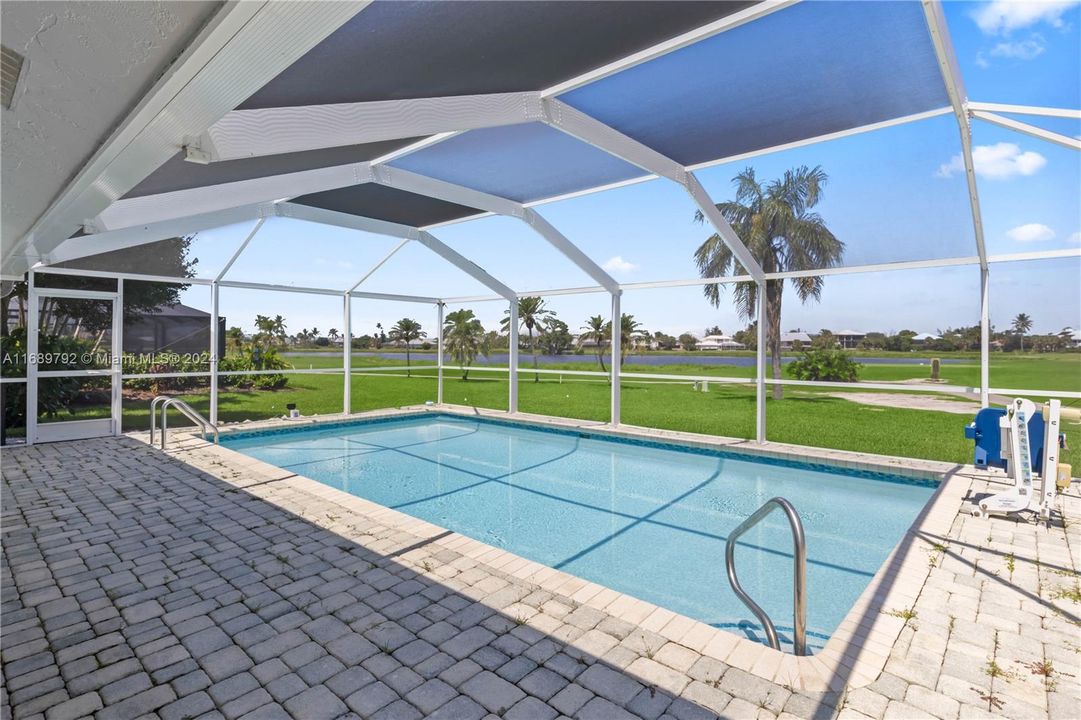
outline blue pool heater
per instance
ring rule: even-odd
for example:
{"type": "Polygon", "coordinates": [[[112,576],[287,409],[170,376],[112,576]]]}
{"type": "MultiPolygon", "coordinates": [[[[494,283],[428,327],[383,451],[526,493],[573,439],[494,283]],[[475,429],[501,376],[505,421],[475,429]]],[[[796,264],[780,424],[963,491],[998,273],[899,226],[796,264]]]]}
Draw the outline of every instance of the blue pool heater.
{"type": "Polygon", "coordinates": [[[974,465],[980,469],[1001,468],[1015,483],[1008,490],[977,500],[970,512],[978,517],[990,514],[1005,514],[1033,511],[1043,520],[1049,519],[1056,494],[1069,488],[1072,467],[1058,462],[1061,449],[1065,447],[1065,437],[1059,431],[1063,413],[1060,400],[1051,400],[1037,411],[1036,405],[1028,399],[1018,398],[1004,408],[984,408],[965,429],[965,437],[975,441],[974,465]],[[1034,474],[1040,476],[1040,491],[1034,492],[1034,474]]]}

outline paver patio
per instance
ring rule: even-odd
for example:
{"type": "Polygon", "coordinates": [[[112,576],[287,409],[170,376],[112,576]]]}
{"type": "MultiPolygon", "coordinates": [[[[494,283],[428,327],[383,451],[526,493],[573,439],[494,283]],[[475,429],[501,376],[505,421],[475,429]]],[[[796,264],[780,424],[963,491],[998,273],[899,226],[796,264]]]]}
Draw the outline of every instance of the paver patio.
{"type": "MultiPolygon", "coordinates": [[[[909,539],[931,569],[912,606],[893,609],[906,623],[892,647],[869,649],[889,656],[875,681],[857,689],[816,693],[771,682],[737,666],[741,661],[682,640],[678,618],[652,630],[538,586],[446,546],[441,535],[414,534],[383,517],[339,503],[309,480],[280,471],[275,476],[200,442],[180,442],[170,455],[128,437],[6,449],[3,456],[3,718],[244,717],[505,718],[832,718],[1075,718],[1081,707],[1081,632],[1076,550],[1081,546],[1081,500],[1075,488],[1063,501],[1068,519],[1065,529],[957,514],[947,535],[909,539]]],[[[965,477],[973,493],[988,489],[987,479],[965,477]]]]}

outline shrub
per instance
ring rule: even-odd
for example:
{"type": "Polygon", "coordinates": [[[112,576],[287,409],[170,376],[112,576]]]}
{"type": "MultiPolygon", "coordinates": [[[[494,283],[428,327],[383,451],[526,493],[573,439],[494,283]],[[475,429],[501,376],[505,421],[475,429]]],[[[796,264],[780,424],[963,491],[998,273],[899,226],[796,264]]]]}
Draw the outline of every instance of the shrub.
{"type": "Polygon", "coordinates": [[[798,359],[787,365],[787,373],[798,380],[817,381],[856,382],[861,365],[851,359],[844,350],[838,349],[812,348],[801,353],[798,359]]]}

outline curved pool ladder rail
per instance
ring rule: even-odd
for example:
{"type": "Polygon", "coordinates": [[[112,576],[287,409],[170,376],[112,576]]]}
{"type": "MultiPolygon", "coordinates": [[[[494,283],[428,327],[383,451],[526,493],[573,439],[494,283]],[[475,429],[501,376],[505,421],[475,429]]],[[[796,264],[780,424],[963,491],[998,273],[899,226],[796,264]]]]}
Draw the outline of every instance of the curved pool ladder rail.
{"type": "Polygon", "coordinates": [[[199,426],[204,440],[206,440],[208,431],[213,433],[214,444],[219,444],[219,431],[216,425],[211,423],[187,403],[176,397],[164,395],[158,395],[151,401],[150,410],[150,443],[153,444],[156,430],[155,423],[155,415],[158,405],[161,404],[161,440],[160,445],[163,451],[166,447],[167,421],[167,412],[170,407],[174,407],[190,420],[199,426]]]}
{"type": "Polygon", "coordinates": [[[793,634],[794,654],[806,656],[806,538],[801,520],[793,505],[783,497],[774,497],[766,502],[754,513],[742,522],[728,537],[726,544],[726,567],[728,579],[735,594],[755,615],[763,627],[771,647],[780,651],[780,645],[774,624],[767,614],[743,589],[737,577],[735,566],[735,549],[737,541],[742,535],[776,509],[781,509],[787,517],[793,535],[794,557],[794,586],[793,599],[794,607],[793,634]]]}

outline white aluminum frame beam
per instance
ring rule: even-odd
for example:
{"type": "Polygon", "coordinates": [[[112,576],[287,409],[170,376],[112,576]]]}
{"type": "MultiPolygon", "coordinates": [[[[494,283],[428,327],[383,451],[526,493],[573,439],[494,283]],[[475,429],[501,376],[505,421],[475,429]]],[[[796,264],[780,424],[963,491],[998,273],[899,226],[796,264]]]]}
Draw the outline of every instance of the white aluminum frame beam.
{"type": "Polygon", "coordinates": [[[939,64],[941,74],[959,129],[965,175],[968,188],[977,252],[982,270],[987,267],[987,257],[983,225],[972,151],[971,129],[967,106],[967,96],[941,5],[937,0],[921,0],[928,27],[939,64]]]}
{"type": "Polygon", "coordinates": [[[22,238],[8,245],[2,259],[3,272],[22,273],[78,230],[87,219],[96,216],[177,152],[185,144],[253,94],[367,6],[372,0],[352,0],[330,3],[226,2],[136,106],[22,238]]]}
{"type": "Polygon", "coordinates": [[[534,91],[466,96],[455,96],[243,110],[231,111],[199,136],[197,151],[190,144],[191,160],[205,163],[352,145],[527,122],[540,118],[540,95],[534,91]]]}
{"type": "Polygon", "coordinates": [[[1018,114],[1081,120],[1081,109],[1072,109],[996,103],[968,102],[969,111],[982,111],[996,113],[1018,114]]]}
{"type": "Polygon", "coordinates": [[[367,162],[360,162],[200,187],[120,200],[84,224],[88,231],[105,231],[181,218],[191,214],[194,209],[200,214],[263,203],[279,201],[303,195],[365,183],[371,180],[371,170],[367,162]]]}
{"type": "Polygon", "coordinates": [[[594,118],[555,99],[545,99],[544,104],[546,124],[608,153],[657,175],[671,180],[684,188],[744,269],[758,281],[765,276],[761,267],[724,217],[693,173],[677,162],[602,123],[594,118]]]}
{"type": "Polygon", "coordinates": [[[194,215],[152,223],[138,225],[71,238],[62,243],[40,260],[47,265],[61,263],[107,252],[125,249],[199,231],[257,219],[264,219],[276,214],[274,203],[261,203],[194,215]]]}
{"type": "Polygon", "coordinates": [[[400,250],[406,246],[411,241],[408,239],[402,239],[398,244],[368,270],[347,292],[353,292],[396,254],[400,250]]]}
{"type": "Polygon", "coordinates": [[[378,167],[373,170],[374,182],[390,187],[401,189],[412,193],[480,209],[498,215],[516,218],[522,221],[580,269],[610,292],[618,291],[619,285],[617,281],[537,212],[512,200],[396,168],[378,167]]]}
{"type": "Polygon", "coordinates": [[[1070,149],[1081,151],[1081,139],[1069,137],[1046,129],[989,112],[975,110],[970,112],[971,116],[977,119],[1042,140],[1057,144],[1070,149]]]}
{"type": "Polygon", "coordinates": [[[430,233],[411,226],[329,210],[291,203],[280,203],[277,207],[281,216],[364,231],[418,242],[499,295],[509,300],[516,299],[517,295],[513,290],[493,277],[485,270],[440,241],[430,233]]]}
{"type": "Polygon", "coordinates": [[[691,45],[765,16],[795,4],[799,0],[765,0],[672,38],[549,87],[541,92],[541,97],[551,97],[570,91],[691,45]]]}

